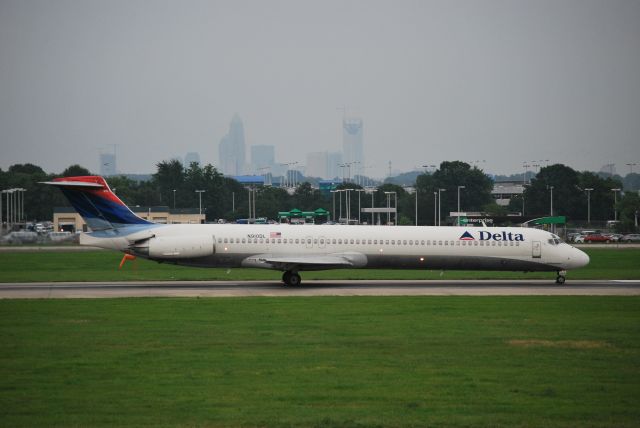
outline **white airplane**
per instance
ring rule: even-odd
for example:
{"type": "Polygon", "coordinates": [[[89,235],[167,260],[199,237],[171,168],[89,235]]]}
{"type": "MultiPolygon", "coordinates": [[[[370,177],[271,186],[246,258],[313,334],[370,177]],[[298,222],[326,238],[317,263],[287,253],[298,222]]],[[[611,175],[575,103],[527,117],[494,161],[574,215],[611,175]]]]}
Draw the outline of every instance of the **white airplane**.
{"type": "Polygon", "coordinates": [[[304,225],[166,224],[156,224],[138,217],[112,192],[104,179],[98,176],[60,178],[44,183],[59,187],[93,232],[81,234],[79,243],[124,252],[125,259],[138,256],[159,262],[198,267],[243,267],[273,269],[284,272],[282,279],[285,285],[296,286],[302,282],[299,272],[343,268],[428,269],[455,270],[535,271],[557,271],[557,284],[565,283],[566,270],[579,268],[589,264],[589,255],[563,242],[554,234],[538,229],[503,227],[468,227],[304,225]]]}

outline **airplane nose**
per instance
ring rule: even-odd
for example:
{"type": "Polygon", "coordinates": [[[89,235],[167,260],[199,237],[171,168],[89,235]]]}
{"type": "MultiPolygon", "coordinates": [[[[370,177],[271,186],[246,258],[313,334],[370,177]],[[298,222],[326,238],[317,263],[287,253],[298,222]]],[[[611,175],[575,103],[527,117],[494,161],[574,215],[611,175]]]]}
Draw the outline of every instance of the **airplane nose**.
{"type": "Polygon", "coordinates": [[[574,267],[577,268],[583,267],[589,264],[590,260],[589,256],[584,252],[578,249],[575,249],[574,263],[574,267]]]}

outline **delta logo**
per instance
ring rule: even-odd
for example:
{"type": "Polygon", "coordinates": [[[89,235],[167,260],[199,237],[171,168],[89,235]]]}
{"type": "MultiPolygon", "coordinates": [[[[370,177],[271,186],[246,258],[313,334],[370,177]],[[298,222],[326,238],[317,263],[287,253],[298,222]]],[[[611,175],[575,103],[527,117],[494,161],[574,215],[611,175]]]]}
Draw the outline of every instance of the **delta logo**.
{"type": "MultiPolygon", "coordinates": [[[[517,241],[521,242],[525,240],[523,234],[503,231],[494,233],[487,231],[479,231],[479,241],[487,241],[491,240],[496,241],[517,241]]],[[[458,240],[471,241],[476,239],[467,231],[465,231],[458,240]]]]}
{"type": "Polygon", "coordinates": [[[476,239],[467,231],[463,232],[465,233],[458,239],[460,240],[471,241],[476,239]]]}

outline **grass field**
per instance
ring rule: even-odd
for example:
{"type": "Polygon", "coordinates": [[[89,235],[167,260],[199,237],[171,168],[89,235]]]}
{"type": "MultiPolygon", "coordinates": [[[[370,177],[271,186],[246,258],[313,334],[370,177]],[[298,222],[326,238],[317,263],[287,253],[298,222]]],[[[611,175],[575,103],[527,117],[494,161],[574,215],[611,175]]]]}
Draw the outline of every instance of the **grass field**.
{"type": "MultiPolygon", "coordinates": [[[[117,269],[122,256],[120,253],[105,251],[75,252],[43,252],[34,253],[0,253],[0,282],[75,281],[118,281],[141,280],[267,280],[280,281],[281,272],[253,269],[213,269],[191,268],[156,263],[141,259],[127,263],[122,270],[117,269]]],[[[541,273],[460,271],[378,270],[349,269],[315,272],[303,272],[303,279],[396,279],[401,280],[424,279],[532,279],[536,278],[554,280],[556,274],[552,272],[541,273]]],[[[592,260],[587,267],[569,272],[568,279],[640,279],[640,249],[586,249],[592,260]]]]}
{"type": "Polygon", "coordinates": [[[0,300],[0,426],[314,426],[321,427],[414,426],[632,427],[640,425],[640,298],[633,297],[455,297],[313,298],[21,300],[0,300]]]}

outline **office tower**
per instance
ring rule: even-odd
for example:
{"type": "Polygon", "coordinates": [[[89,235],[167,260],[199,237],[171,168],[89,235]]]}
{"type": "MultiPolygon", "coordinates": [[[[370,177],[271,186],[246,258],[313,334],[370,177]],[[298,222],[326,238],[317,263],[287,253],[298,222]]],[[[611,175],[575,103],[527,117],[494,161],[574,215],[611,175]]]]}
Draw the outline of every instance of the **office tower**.
{"type": "Polygon", "coordinates": [[[359,118],[348,118],[346,116],[343,120],[343,158],[344,164],[348,165],[348,176],[353,177],[356,175],[361,175],[362,168],[364,167],[363,142],[363,121],[359,118]]]}
{"type": "Polygon", "coordinates": [[[308,177],[315,177],[326,178],[327,176],[328,153],[326,151],[322,152],[314,152],[307,154],[306,167],[305,175],[308,177]]]}
{"type": "Polygon", "coordinates": [[[198,153],[196,152],[188,152],[185,157],[184,162],[184,164],[185,168],[189,168],[191,164],[192,163],[196,163],[200,166],[200,157],[198,153]]]}
{"type": "Polygon", "coordinates": [[[271,145],[256,145],[251,147],[251,173],[256,174],[266,174],[270,172],[273,173],[272,169],[275,163],[275,148],[271,145]]]}
{"type": "Polygon", "coordinates": [[[219,146],[219,153],[220,167],[223,174],[235,176],[244,174],[245,166],[245,144],[243,122],[236,113],[231,121],[229,131],[221,140],[219,146]]]}
{"type": "Polygon", "coordinates": [[[114,153],[102,153],[99,155],[100,167],[100,175],[105,176],[112,176],[117,174],[116,165],[116,157],[114,153]]]}

